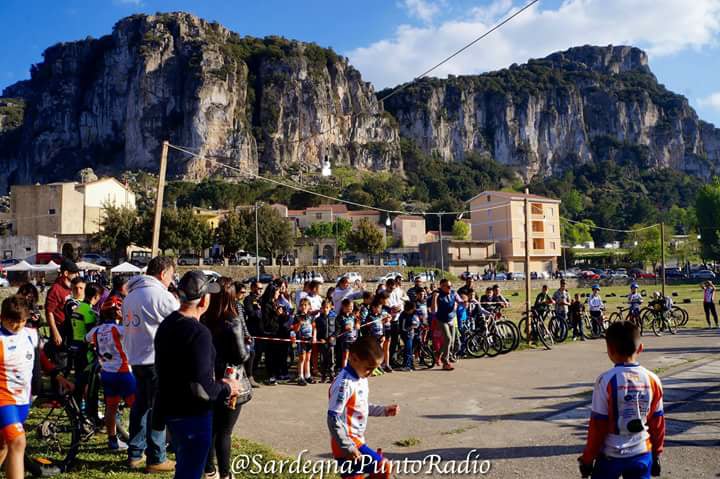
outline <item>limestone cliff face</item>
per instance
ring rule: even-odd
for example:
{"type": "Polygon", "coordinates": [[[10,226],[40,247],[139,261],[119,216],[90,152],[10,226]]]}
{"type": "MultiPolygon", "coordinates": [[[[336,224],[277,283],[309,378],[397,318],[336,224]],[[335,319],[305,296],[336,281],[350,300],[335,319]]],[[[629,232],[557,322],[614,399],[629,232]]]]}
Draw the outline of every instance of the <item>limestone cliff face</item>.
{"type": "Polygon", "coordinates": [[[176,153],[170,155],[169,172],[195,180],[216,172],[230,177],[261,171],[284,171],[291,168],[317,169],[326,156],[334,163],[374,169],[401,168],[398,132],[391,119],[383,115],[372,89],[344,59],[319,46],[275,38],[262,39],[242,38],[221,26],[182,12],[152,16],[136,15],[119,21],[110,36],[56,45],[44,51],[44,61],[32,67],[31,80],[6,89],[2,97],[19,96],[27,103],[23,124],[9,147],[0,152],[0,187],[5,190],[9,184],[72,178],[79,169],[90,166],[100,173],[115,173],[127,169],[157,170],[161,144],[164,139],[239,168],[241,173],[230,171],[204,159],[193,160],[176,153]]]}
{"type": "Polygon", "coordinates": [[[399,121],[401,135],[411,138],[426,151],[449,161],[463,158],[470,151],[486,152],[502,163],[515,166],[526,175],[559,173],[571,164],[602,159],[625,160],[629,155],[649,167],[667,167],[706,177],[720,169],[720,130],[700,120],[685,98],[666,90],[649,70],[646,53],[631,47],[578,47],[518,66],[478,76],[451,77],[446,80],[424,79],[414,83],[400,93],[388,99],[384,105],[399,121]]]}

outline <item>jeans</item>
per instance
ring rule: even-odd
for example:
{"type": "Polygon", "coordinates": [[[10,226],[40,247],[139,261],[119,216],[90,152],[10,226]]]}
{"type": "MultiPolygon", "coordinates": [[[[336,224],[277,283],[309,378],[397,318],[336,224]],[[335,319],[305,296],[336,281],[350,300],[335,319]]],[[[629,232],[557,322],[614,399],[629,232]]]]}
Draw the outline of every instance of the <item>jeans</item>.
{"type": "Polygon", "coordinates": [[[130,440],[128,447],[128,457],[132,460],[142,459],[143,452],[147,455],[147,465],[159,464],[166,461],[165,431],[161,424],[160,418],[153,418],[153,405],[157,389],[157,376],[153,365],[138,365],[131,368],[136,380],[136,398],[130,413],[130,426],[129,430],[130,440]]]}
{"type": "Polygon", "coordinates": [[[618,479],[622,476],[623,479],[650,479],[650,474],[652,462],[652,454],[648,452],[637,456],[625,458],[612,458],[602,457],[597,460],[592,475],[592,479],[618,479]]]}
{"type": "Polygon", "coordinates": [[[216,458],[220,477],[226,477],[230,475],[231,446],[232,432],[240,414],[241,408],[240,404],[234,409],[229,409],[224,403],[220,402],[215,404],[213,411],[212,428],[212,440],[207,459],[205,470],[206,473],[213,473],[215,460],[216,458]]]}
{"type": "Polygon", "coordinates": [[[171,434],[171,438],[176,454],[176,463],[174,479],[202,479],[212,441],[212,412],[201,416],[171,417],[167,418],[167,425],[171,434]]]}
{"type": "Polygon", "coordinates": [[[414,357],[413,350],[414,335],[404,332],[403,335],[405,358],[405,362],[404,367],[413,369],[413,361],[414,357]]]}
{"type": "Polygon", "coordinates": [[[705,315],[707,323],[709,327],[711,326],[710,315],[712,314],[714,321],[716,326],[718,326],[718,316],[714,302],[704,302],[703,305],[705,315]]]}
{"type": "Polygon", "coordinates": [[[454,339],[455,329],[451,322],[447,322],[438,321],[438,325],[439,325],[442,331],[443,337],[443,344],[440,352],[441,356],[441,361],[445,364],[449,364],[449,357],[451,349],[454,343],[454,339]]]}
{"type": "Polygon", "coordinates": [[[391,358],[395,357],[395,353],[399,345],[400,333],[400,326],[399,321],[391,321],[391,328],[389,338],[386,334],[386,340],[389,339],[391,340],[389,348],[389,353],[391,358]]]}
{"type": "Polygon", "coordinates": [[[580,337],[578,338],[583,338],[584,334],[583,329],[583,324],[584,322],[582,316],[577,315],[573,315],[570,320],[573,330],[573,338],[580,337]]]}

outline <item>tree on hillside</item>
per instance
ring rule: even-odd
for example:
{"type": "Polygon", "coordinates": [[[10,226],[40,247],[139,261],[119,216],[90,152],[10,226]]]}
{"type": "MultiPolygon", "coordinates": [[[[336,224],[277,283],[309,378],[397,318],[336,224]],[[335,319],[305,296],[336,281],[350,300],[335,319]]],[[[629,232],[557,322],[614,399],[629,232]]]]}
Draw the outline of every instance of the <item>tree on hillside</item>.
{"type": "Polygon", "coordinates": [[[455,221],[452,228],[452,233],[454,238],[460,240],[467,240],[470,235],[470,226],[466,223],[462,221],[455,221]]]}
{"type": "Polygon", "coordinates": [[[363,218],[359,223],[356,229],[350,232],[347,236],[347,248],[351,251],[368,255],[373,255],[382,252],[384,248],[383,234],[368,220],[363,218]]]}
{"type": "Polygon", "coordinates": [[[697,218],[698,230],[701,236],[702,256],[705,259],[709,259],[716,260],[720,259],[720,180],[716,178],[714,182],[703,186],[698,192],[695,204],[695,209],[697,218]]]}
{"type": "Polygon", "coordinates": [[[245,249],[247,244],[246,231],[246,226],[241,223],[240,216],[235,212],[229,212],[220,222],[217,229],[218,240],[224,247],[224,251],[226,255],[232,255],[241,249],[245,249]]]}
{"type": "Polygon", "coordinates": [[[206,248],[212,246],[213,240],[211,228],[203,221],[194,214],[192,208],[163,209],[160,233],[160,248],[163,250],[171,249],[179,254],[183,251],[188,250],[199,253],[206,248]]]}
{"type": "MultiPolygon", "coordinates": [[[[632,233],[630,239],[634,243],[629,253],[632,259],[644,265],[650,263],[653,267],[654,272],[661,260],[661,256],[662,252],[660,242],[660,226],[645,229],[632,233]]],[[[636,230],[645,227],[642,225],[634,225],[631,229],[636,230]]],[[[668,239],[670,233],[666,225],[665,235],[668,239]]],[[[667,243],[665,246],[667,254],[667,243]]]]}
{"type": "Polygon", "coordinates": [[[571,247],[594,240],[591,234],[592,229],[595,225],[593,221],[588,219],[589,220],[584,220],[578,223],[571,223],[563,221],[561,224],[561,236],[563,244],[567,245],[571,247]]]}

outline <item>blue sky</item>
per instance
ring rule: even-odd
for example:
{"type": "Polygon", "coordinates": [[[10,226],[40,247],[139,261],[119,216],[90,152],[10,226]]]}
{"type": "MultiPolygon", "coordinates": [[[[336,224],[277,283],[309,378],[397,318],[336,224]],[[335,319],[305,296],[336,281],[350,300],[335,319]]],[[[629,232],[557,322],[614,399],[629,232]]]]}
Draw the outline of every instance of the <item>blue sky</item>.
{"type": "MultiPolygon", "coordinates": [[[[511,0],[195,0],[0,0],[0,59],[0,89],[29,76],[29,66],[42,60],[42,50],[55,43],[101,36],[110,32],[114,23],[132,13],[182,10],[216,21],[241,34],[260,36],[275,34],[328,46],[347,56],[378,89],[411,80],[417,74],[479,34],[525,1],[511,0]]],[[[439,70],[437,75],[480,73],[580,44],[634,44],[649,51],[651,68],[667,87],[688,97],[702,118],[720,127],[720,0],[542,0],[528,11],[439,70]]]]}

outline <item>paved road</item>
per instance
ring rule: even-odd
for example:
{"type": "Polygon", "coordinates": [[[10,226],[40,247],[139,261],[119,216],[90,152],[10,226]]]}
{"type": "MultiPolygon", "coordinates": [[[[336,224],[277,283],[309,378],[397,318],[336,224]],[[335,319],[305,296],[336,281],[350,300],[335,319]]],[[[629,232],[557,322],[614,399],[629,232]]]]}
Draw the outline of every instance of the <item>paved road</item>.
{"type": "MultiPolygon", "coordinates": [[[[367,435],[370,445],[383,448],[391,459],[422,458],[430,454],[438,454],[445,460],[462,460],[474,448],[479,458],[491,461],[492,467],[486,477],[499,478],[532,477],[577,477],[575,459],[583,448],[591,390],[594,379],[611,365],[604,351],[604,340],[560,345],[552,351],[528,350],[492,359],[463,360],[454,373],[435,369],[393,374],[371,379],[371,400],[376,403],[399,403],[402,415],[394,418],[371,418],[367,435]],[[413,447],[398,447],[394,442],[420,440],[413,447]]],[[[689,330],[672,337],[644,337],[645,349],[640,363],[660,374],[665,384],[668,433],[663,477],[700,478],[720,478],[720,330],[689,330]]],[[[236,433],[240,436],[267,444],[280,452],[295,457],[300,450],[307,449],[310,456],[327,458],[329,448],[325,422],[328,385],[302,387],[284,385],[256,390],[255,398],[244,408],[236,433]]]]}

